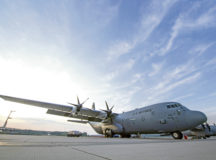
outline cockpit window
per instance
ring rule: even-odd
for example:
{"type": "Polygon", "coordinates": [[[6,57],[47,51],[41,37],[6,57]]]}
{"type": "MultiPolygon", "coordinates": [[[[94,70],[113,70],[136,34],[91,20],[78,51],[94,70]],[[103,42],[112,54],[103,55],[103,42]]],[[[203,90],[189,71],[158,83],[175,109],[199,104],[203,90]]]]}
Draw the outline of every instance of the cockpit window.
{"type": "Polygon", "coordinates": [[[182,106],[181,104],[177,103],[175,104],[171,104],[167,105],[168,110],[170,108],[174,108],[182,106]]]}

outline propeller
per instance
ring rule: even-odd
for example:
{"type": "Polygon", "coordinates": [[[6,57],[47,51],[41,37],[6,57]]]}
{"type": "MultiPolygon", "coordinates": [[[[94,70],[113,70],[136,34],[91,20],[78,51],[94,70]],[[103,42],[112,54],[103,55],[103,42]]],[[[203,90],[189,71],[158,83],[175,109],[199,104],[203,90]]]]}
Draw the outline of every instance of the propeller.
{"type": "Polygon", "coordinates": [[[210,133],[211,129],[208,123],[206,123],[206,124],[207,127],[210,133]]]}
{"type": "Polygon", "coordinates": [[[76,113],[80,111],[80,110],[83,106],[83,104],[89,99],[88,97],[85,101],[84,100],[81,104],[79,98],[77,95],[77,104],[69,103],[67,103],[76,107],[75,112],[76,113]]]}
{"type": "Polygon", "coordinates": [[[203,124],[201,124],[202,127],[205,131],[205,125],[203,124]]]}
{"type": "Polygon", "coordinates": [[[106,119],[113,117],[112,116],[112,110],[114,106],[114,104],[110,109],[107,102],[106,100],[105,102],[107,110],[101,110],[107,113],[106,119]]]}
{"type": "Polygon", "coordinates": [[[95,110],[95,102],[93,102],[92,106],[92,110],[95,110]]]}

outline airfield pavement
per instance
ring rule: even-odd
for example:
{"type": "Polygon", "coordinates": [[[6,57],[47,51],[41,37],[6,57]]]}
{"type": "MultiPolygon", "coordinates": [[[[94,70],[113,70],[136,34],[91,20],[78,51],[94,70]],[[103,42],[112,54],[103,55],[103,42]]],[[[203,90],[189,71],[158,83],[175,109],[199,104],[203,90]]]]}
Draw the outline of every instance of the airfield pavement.
{"type": "Polygon", "coordinates": [[[129,138],[122,139],[120,138],[110,138],[88,137],[80,137],[78,138],[74,137],[48,136],[10,135],[0,135],[0,160],[104,160],[145,160],[187,160],[185,159],[194,160],[216,160],[216,138],[212,138],[204,140],[203,139],[197,140],[175,140],[170,137],[137,139],[129,138]]]}

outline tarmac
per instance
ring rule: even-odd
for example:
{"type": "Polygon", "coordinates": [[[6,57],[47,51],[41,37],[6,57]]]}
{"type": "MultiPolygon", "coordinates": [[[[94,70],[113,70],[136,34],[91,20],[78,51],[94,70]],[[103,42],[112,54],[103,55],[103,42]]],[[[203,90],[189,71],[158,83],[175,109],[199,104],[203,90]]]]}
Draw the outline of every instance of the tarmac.
{"type": "Polygon", "coordinates": [[[193,160],[216,160],[216,138],[203,139],[195,140],[175,140],[170,137],[137,139],[133,138],[111,138],[89,137],[78,137],[46,136],[13,135],[0,135],[0,160],[105,160],[152,160],[184,160],[188,159],[193,160]]]}

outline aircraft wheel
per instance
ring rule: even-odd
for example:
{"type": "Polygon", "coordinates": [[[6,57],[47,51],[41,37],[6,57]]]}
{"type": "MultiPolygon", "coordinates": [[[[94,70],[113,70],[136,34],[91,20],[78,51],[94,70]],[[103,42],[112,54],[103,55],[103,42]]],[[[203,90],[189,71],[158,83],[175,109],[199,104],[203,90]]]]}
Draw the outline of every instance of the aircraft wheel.
{"type": "Polygon", "coordinates": [[[122,133],[121,138],[130,138],[132,136],[129,134],[123,134],[122,133]]]}
{"type": "Polygon", "coordinates": [[[178,131],[171,133],[171,134],[174,139],[182,139],[183,138],[183,134],[179,131],[178,131]]]}
{"type": "Polygon", "coordinates": [[[113,137],[113,133],[112,130],[107,128],[105,131],[105,137],[109,137],[112,138],[113,137]]]}

